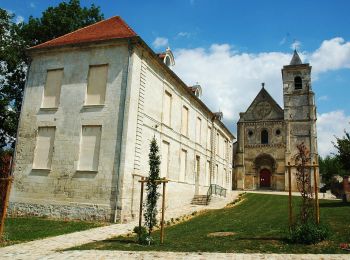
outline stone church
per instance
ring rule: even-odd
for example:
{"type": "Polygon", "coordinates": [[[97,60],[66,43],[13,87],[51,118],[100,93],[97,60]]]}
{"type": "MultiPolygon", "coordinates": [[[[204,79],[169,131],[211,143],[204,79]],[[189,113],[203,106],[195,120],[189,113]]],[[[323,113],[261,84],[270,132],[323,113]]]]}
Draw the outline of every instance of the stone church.
{"type": "Polygon", "coordinates": [[[170,49],[157,55],[120,17],[113,17],[28,49],[31,62],[26,83],[15,154],[14,183],[10,199],[10,214],[45,216],[58,218],[98,220],[121,222],[129,221],[137,217],[140,197],[140,178],[148,176],[148,157],[150,141],[154,136],[159,144],[161,156],[161,176],[168,179],[166,202],[167,210],[176,210],[190,203],[195,195],[206,195],[211,184],[215,184],[230,192],[232,184],[232,145],[234,136],[223,123],[221,113],[212,112],[200,98],[202,91],[200,85],[188,86],[170,68],[176,63],[170,49]]]}
{"type": "MultiPolygon", "coordinates": [[[[265,88],[263,83],[260,91],[246,111],[240,114],[240,118],[237,124],[237,141],[234,145],[234,171],[233,184],[235,188],[248,190],[257,189],[288,190],[288,174],[286,166],[289,161],[293,166],[294,162],[293,158],[297,151],[297,145],[303,142],[310,151],[311,159],[311,164],[317,163],[318,154],[317,149],[316,118],[316,108],[314,95],[311,84],[311,65],[303,63],[295,50],[292,59],[289,65],[283,66],[282,71],[284,109],[279,106],[277,102],[273,99],[265,88]]],[[[292,172],[292,189],[296,190],[295,170],[293,167],[292,172]]]]}

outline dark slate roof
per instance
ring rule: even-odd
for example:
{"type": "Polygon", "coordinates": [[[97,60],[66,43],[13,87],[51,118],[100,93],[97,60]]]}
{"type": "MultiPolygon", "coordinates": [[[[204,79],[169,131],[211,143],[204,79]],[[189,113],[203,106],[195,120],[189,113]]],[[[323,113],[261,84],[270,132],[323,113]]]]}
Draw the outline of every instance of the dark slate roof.
{"type": "Polygon", "coordinates": [[[290,63],[290,65],[298,65],[302,64],[302,62],[299,56],[297,51],[295,50],[294,49],[294,53],[290,63]]]}

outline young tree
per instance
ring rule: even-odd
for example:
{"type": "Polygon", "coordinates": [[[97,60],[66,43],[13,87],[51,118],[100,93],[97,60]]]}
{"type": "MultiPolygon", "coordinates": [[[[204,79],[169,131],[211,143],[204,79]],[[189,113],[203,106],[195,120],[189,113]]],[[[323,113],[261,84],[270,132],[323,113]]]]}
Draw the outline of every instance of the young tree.
{"type": "Polygon", "coordinates": [[[145,220],[145,224],[148,230],[149,238],[151,234],[154,227],[157,223],[156,214],[157,216],[157,202],[160,195],[157,190],[158,190],[158,185],[155,180],[159,180],[159,174],[160,170],[159,168],[161,161],[160,162],[159,149],[155,138],[154,136],[150,143],[149,164],[150,169],[149,174],[148,181],[146,185],[147,196],[145,205],[146,209],[144,215],[145,220]]]}
{"type": "Polygon", "coordinates": [[[0,150],[7,146],[14,147],[15,143],[19,116],[22,103],[23,93],[26,77],[26,73],[29,62],[25,52],[27,48],[44,42],[53,39],[80,28],[94,23],[103,19],[103,15],[98,7],[92,4],[89,8],[85,7],[81,7],[79,0],[71,0],[68,2],[63,2],[55,7],[50,7],[42,13],[41,18],[36,18],[30,17],[28,23],[23,22],[17,25],[13,20],[14,14],[9,13],[5,10],[0,8],[0,150]]]}
{"type": "Polygon", "coordinates": [[[310,154],[307,148],[303,142],[297,146],[298,153],[295,156],[295,165],[297,166],[296,179],[297,183],[297,187],[302,197],[302,203],[300,209],[300,220],[303,224],[308,222],[310,218],[313,214],[313,194],[311,184],[311,173],[310,168],[306,166],[310,161],[310,154]]]}

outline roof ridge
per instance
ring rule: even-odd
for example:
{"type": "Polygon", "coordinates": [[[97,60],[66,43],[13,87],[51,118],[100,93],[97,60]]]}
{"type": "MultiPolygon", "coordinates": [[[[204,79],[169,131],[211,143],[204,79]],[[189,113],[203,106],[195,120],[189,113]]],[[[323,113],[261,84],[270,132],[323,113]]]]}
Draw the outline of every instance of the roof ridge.
{"type": "Polygon", "coordinates": [[[46,46],[52,44],[50,43],[54,43],[59,40],[62,39],[66,38],[73,34],[79,33],[80,31],[85,30],[88,28],[97,26],[102,23],[108,23],[108,21],[115,20],[117,23],[118,19],[128,32],[135,35],[137,35],[137,33],[131,29],[131,28],[118,14],[117,16],[113,16],[107,19],[102,20],[97,22],[83,27],[68,33],[60,36],[31,47],[28,49],[35,49],[43,47],[41,46],[46,46]]]}
{"type": "MultiPolygon", "coordinates": [[[[31,47],[28,49],[31,49],[35,47],[35,48],[41,46],[42,44],[46,44],[58,39],[64,37],[73,33],[75,33],[81,30],[89,27],[93,25],[95,25],[108,20],[114,18],[114,17],[110,17],[112,18],[105,19],[92,24],[86,26],[73,31],[68,33],[52,39],[31,47]]],[[[118,16],[114,16],[116,17],[118,16]]]]}
{"type": "Polygon", "coordinates": [[[137,36],[137,34],[124,20],[121,16],[114,16],[108,19],[115,18],[119,18],[127,28],[127,30],[128,28],[130,32],[136,34],[137,36]]]}

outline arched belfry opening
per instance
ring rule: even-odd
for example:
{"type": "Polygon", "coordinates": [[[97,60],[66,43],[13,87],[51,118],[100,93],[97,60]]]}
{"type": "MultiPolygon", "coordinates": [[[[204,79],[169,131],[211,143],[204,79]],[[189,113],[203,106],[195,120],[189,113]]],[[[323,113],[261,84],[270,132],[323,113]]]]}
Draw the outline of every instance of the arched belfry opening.
{"type": "Polygon", "coordinates": [[[294,79],[294,85],[295,89],[302,89],[302,80],[300,76],[296,76],[294,79]]]}
{"type": "Polygon", "coordinates": [[[261,132],[261,144],[268,144],[269,142],[269,135],[267,130],[265,129],[264,128],[261,132]]]}

